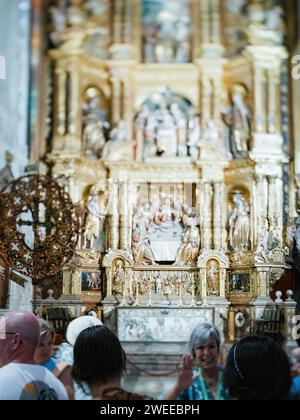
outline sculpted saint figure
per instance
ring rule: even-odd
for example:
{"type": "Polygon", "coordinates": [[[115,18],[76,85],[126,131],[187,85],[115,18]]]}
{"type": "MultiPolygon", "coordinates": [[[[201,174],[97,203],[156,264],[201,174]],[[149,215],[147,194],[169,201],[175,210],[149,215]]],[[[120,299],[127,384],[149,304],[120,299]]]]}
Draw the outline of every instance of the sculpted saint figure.
{"type": "Polygon", "coordinates": [[[249,250],[250,230],[250,211],[249,206],[247,202],[240,192],[236,192],[233,198],[234,207],[229,217],[229,244],[230,248],[236,252],[243,252],[249,250]]]}
{"type": "Polygon", "coordinates": [[[101,158],[103,149],[105,144],[105,139],[104,130],[108,128],[108,123],[104,121],[100,111],[99,106],[100,99],[98,94],[89,100],[88,104],[84,105],[83,110],[83,128],[82,141],[84,153],[88,156],[97,158],[101,158]]]}
{"type": "Polygon", "coordinates": [[[218,265],[216,261],[211,261],[208,268],[207,275],[207,280],[209,292],[211,295],[215,295],[218,293],[219,289],[219,272],[218,265]]]}
{"type": "Polygon", "coordinates": [[[232,89],[232,105],[229,109],[224,112],[224,116],[225,124],[229,127],[230,131],[230,136],[232,153],[235,159],[240,159],[244,158],[248,156],[249,146],[249,142],[251,134],[251,120],[250,111],[246,103],[247,91],[245,87],[239,84],[235,84],[232,89]]]}
{"type": "Polygon", "coordinates": [[[103,229],[108,210],[108,192],[98,186],[94,186],[91,190],[87,205],[87,211],[88,213],[86,219],[84,237],[84,248],[89,249],[93,249],[97,240],[100,236],[100,234],[103,229]]]}

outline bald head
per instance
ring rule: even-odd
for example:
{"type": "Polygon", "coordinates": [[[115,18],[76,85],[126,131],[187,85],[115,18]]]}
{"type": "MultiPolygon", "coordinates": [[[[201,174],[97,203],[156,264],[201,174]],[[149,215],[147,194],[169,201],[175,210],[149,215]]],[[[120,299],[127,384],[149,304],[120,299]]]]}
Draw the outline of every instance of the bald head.
{"type": "Polygon", "coordinates": [[[40,332],[40,328],[38,320],[31,312],[9,312],[2,318],[1,323],[0,350],[0,367],[12,362],[29,364],[33,363],[33,358],[36,347],[38,345],[40,332]]]}

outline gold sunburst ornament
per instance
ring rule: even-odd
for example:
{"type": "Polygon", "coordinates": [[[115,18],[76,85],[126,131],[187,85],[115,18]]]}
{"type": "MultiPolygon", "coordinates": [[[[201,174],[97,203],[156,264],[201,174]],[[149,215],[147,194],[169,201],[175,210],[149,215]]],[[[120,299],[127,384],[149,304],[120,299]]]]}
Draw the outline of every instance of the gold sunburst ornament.
{"type": "Polygon", "coordinates": [[[44,279],[59,272],[74,256],[80,232],[80,222],[76,210],[69,195],[50,176],[36,175],[27,175],[11,183],[5,190],[0,193],[0,257],[11,269],[32,279],[34,286],[44,279]]]}

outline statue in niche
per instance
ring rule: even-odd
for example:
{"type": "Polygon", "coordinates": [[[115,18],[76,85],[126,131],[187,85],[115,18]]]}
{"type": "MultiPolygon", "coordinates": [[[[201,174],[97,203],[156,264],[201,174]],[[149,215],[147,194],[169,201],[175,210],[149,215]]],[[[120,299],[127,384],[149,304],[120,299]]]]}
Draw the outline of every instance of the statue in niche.
{"type": "Polygon", "coordinates": [[[123,290],[125,286],[126,278],[125,273],[124,262],[120,260],[119,260],[115,262],[113,270],[113,278],[112,282],[113,294],[119,295],[123,295],[123,290]]]}
{"type": "Polygon", "coordinates": [[[111,132],[109,141],[105,145],[103,149],[102,158],[105,160],[115,161],[120,160],[130,160],[132,157],[132,147],[131,143],[128,139],[128,132],[125,121],[121,120],[115,128],[111,132]]]}
{"type": "Polygon", "coordinates": [[[96,89],[91,88],[89,93],[91,96],[88,101],[83,107],[83,128],[82,141],[84,153],[89,157],[100,159],[106,142],[105,133],[109,127],[109,123],[104,120],[104,116],[99,107],[100,99],[99,92],[96,91],[96,89]]]}
{"type": "Polygon", "coordinates": [[[155,63],[156,61],[156,53],[155,49],[156,43],[156,28],[151,26],[149,26],[145,28],[144,33],[144,59],[146,63],[155,63]]]}
{"type": "Polygon", "coordinates": [[[208,295],[211,296],[217,296],[219,295],[220,283],[220,277],[219,266],[217,262],[213,260],[208,263],[207,271],[207,275],[208,295]]]}
{"type": "Polygon", "coordinates": [[[248,15],[250,23],[246,31],[249,42],[254,45],[280,45],[283,43],[286,30],[284,19],[284,12],[282,7],[274,4],[272,8],[266,9],[262,1],[256,1],[248,6],[248,15]]]}
{"type": "Polygon", "coordinates": [[[66,30],[67,24],[67,20],[66,13],[61,6],[57,5],[58,6],[54,5],[50,7],[50,18],[51,22],[50,35],[50,40],[52,44],[54,47],[58,47],[61,45],[62,41],[62,35],[65,30],[66,30]]]}
{"type": "Polygon", "coordinates": [[[277,220],[275,223],[275,226],[271,227],[269,232],[268,239],[268,249],[269,251],[273,251],[279,248],[280,244],[280,237],[277,225],[276,225],[278,222],[277,220]]]}
{"type": "Polygon", "coordinates": [[[175,34],[176,18],[170,13],[166,11],[161,11],[158,15],[156,19],[157,26],[155,50],[156,62],[161,63],[172,63],[175,61],[176,41],[174,35],[175,34]]]}
{"type": "Polygon", "coordinates": [[[104,227],[104,223],[108,212],[108,207],[109,195],[108,191],[104,188],[98,185],[92,187],[90,193],[87,204],[87,215],[85,223],[84,236],[84,241],[83,248],[88,249],[94,249],[96,242],[99,238],[102,231],[104,227]]]}
{"type": "Polygon", "coordinates": [[[235,192],[233,199],[234,206],[229,218],[229,243],[230,249],[236,252],[244,252],[249,249],[250,233],[250,209],[246,199],[242,196],[240,192],[235,192]]]}
{"type": "Polygon", "coordinates": [[[192,207],[187,206],[183,206],[183,212],[184,212],[182,220],[185,229],[184,233],[183,242],[177,253],[175,265],[189,265],[196,264],[199,255],[200,243],[201,243],[200,236],[200,232],[196,215],[196,213],[192,207]]]}
{"type": "Polygon", "coordinates": [[[162,105],[156,113],[157,117],[156,145],[157,155],[165,157],[176,157],[178,152],[177,137],[177,128],[173,117],[166,105],[162,105]]]}
{"type": "Polygon", "coordinates": [[[178,63],[185,63],[189,62],[190,58],[190,30],[191,24],[189,16],[180,16],[176,22],[175,27],[175,37],[176,43],[175,62],[178,63]]]}
{"type": "Polygon", "coordinates": [[[13,156],[10,152],[6,151],[5,156],[5,158],[6,164],[4,168],[0,170],[0,191],[1,191],[7,187],[15,178],[11,167],[13,160],[13,156]]]}
{"type": "Polygon", "coordinates": [[[232,153],[235,159],[242,159],[248,157],[249,147],[249,143],[251,135],[251,118],[250,111],[246,103],[247,91],[243,85],[239,84],[235,84],[232,89],[232,106],[224,112],[224,120],[225,124],[229,127],[230,133],[230,137],[232,153]]]}
{"type": "Polygon", "coordinates": [[[68,8],[67,9],[67,21],[69,26],[72,27],[82,27],[84,24],[86,20],[86,16],[84,12],[83,11],[82,4],[82,0],[70,0],[70,4],[68,8]]]}
{"type": "Polygon", "coordinates": [[[147,265],[156,265],[155,258],[153,250],[151,246],[151,241],[147,235],[147,231],[145,228],[145,223],[140,220],[133,230],[133,253],[135,260],[136,264],[147,265]]]}

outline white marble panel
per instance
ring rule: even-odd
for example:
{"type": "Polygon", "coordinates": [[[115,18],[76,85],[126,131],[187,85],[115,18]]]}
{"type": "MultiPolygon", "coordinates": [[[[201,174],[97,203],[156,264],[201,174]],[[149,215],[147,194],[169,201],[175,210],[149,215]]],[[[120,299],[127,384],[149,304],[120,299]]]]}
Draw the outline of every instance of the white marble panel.
{"type": "Polygon", "coordinates": [[[148,309],[144,308],[118,308],[118,335],[120,340],[124,342],[158,342],[183,343],[189,341],[192,330],[198,325],[202,323],[214,323],[214,308],[165,308],[167,309],[159,308],[148,309]]]}

